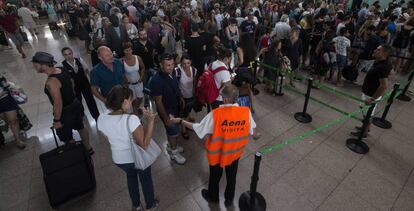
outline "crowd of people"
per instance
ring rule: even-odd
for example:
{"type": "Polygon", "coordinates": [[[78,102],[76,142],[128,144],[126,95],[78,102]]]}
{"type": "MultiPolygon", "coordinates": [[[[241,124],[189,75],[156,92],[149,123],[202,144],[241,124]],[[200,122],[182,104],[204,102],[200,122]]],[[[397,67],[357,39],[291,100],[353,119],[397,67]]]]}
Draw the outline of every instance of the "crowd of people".
{"type": "MultiPolygon", "coordinates": [[[[289,85],[295,87],[295,80],[300,79],[300,75],[313,75],[316,80],[314,88],[319,88],[330,79],[336,86],[343,86],[343,78],[356,83],[356,78],[343,77],[343,72],[367,72],[362,87],[363,99],[366,104],[376,103],[388,88],[387,79],[392,72],[403,74],[413,66],[409,58],[414,56],[414,11],[412,2],[392,2],[382,8],[379,1],[372,3],[354,0],[349,8],[346,0],[311,1],[307,0],[254,0],[250,1],[184,0],[177,1],[141,0],[130,1],[88,0],[77,1],[67,0],[33,1],[17,2],[14,7],[4,1],[0,6],[0,45],[5,46],[11,45],[5,37],[10,38],[22,57],[26,57],[22,46],[24,42],[20,25],[25,26],[32,36],[39,36],[38,18],[46,14],[51,31],[60,20],[69,36],[76,36],[82,41],[94,67],[89,68],[83,58],[75,58],[71,46],[60,49],[65,60],[58,64],[52,55],[45,52],[37,52],[31,60],[37,72],[49,75],[44,88],[53,106],[54,126],[61,141],[68,143],[74,142],[71,130],[78,130],[86,149],[92,156],[94,152],[89,142],[88,133],[83,124],[82,95],[92,117],[97,121],[99,130],[105,135],[111,145],[113,162],[127,173],[128,187],[134,209],[141,210],[137,174],[141,181],[147,209],[155,208],[160,203],[154,196],[150,168],[142,171],[134,169],[129,141],[130,133],[139,146],[146,148],[151,140],[155,115],[152,111],[141,107],[148,104],[147,95],[155,102],[157,112],[164,125],[168,140],[166,150],[172,161],[183,166],[187,160],[182,154],[184,148],[179,145],[181,138],[189,140],[189,130],[193,130],[201,139],[207,136],[206,148],[210,169],[209,188],[202,191],[203,197],[210,202],[218,202],[218,183],[224,168],[227,175],[226,206],[232,206],[238,161],[250,133],[256,140],[261,136],[254,130],[256,126],[253,119],[255,84],[263,82],[265,93],[275,94],[282,75],[289,76],[289,85]],[[209,112],[200,123],[195,123],[191,113],[201,111],[205,106],[209,112]],[[95,99],[103,102],[111,112],[100,114],[95,99]],[[253,70],[251,63],[258,60],[267,65],[253,70]],[[209,78],[216,90],[210,93],[205,91],[209,78]],[[145,128],[139,118],[146,119],[145,128]]],[[[25,145],[19,138],[13,101],[4,89],[0,102],[0,111],[10,123],[19,146],[25,145]]],[[[354,135],[368,133],[369,127],[363,132],[359,127],[354,135]]]]}

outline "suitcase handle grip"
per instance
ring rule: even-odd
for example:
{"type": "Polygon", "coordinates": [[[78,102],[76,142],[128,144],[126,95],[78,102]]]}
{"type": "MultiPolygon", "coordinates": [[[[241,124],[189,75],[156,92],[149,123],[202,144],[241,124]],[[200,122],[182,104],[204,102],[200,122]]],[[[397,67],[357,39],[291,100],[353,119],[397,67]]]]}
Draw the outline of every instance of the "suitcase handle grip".
{"type": "Polygon", "coordinates": [[[54,139],[56,146],[56,148],[59,148],[59,144],[58,144],[56,135],[55,130],[55,129],[52,125],[50,128],[52,131],[54,139]]]}

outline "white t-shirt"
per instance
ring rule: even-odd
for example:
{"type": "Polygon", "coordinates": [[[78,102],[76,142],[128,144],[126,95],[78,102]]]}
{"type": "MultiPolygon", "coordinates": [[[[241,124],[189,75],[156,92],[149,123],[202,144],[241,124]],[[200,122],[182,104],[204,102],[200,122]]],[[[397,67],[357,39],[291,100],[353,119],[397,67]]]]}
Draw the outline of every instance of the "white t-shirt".
{"type": "MultiPolygon", "coordinates": [[[[200,139],[204,138],[206,135],[210,135],[213,133],[214,129],[214,122],[212,112],[209,112],[201,121],[200,123],[194,123],[193,125],[193,129],[197,135],[200,139]]],[[[256,128],[256,124],[254,120],[250,111],[249,110],[250,122],[250,132],[249,132],[252,136],[254,133],[254,128],[256,128]]],[[[235,104],[226,104],[220,105],[220,107],[233,106],[239,106],[237,103],[235,104]]]]}
{"type": "MultiPolygon", "coordinates": [[[[214,77],[217,88],[222,88],[222,84],[226,83],[227,82],[231,81],[231,76],[229,71],[226,71],[224,70],[219,72],[215,74],[214,73],[214,77]]],[[[227,66],[221,61],[217,60],[212,63],[212,68],[213,70],[221,66],[225,66],[227,69],[227,66]]],[[[222,97],[223,96],[219,95],[216,100],[219,101],[223,101],[222,97]]]]}
{"type": "Polygon", "coordinates": [[[118,164],[133,163],[134,161],[131,149],[131,142],[132,132],[141,125],[141,123],[138,117],[134,115],[125,114],[121,115],[117,115],[101,114],[98,119],[98,125],[97,123],[98,130],[102,132],[106,137],[111,145],[112,157],[114,163],[118,164]],[[129,119],[129,124],[126,123],[129,119]]]}
{"type": "Polygon", "coordinates": [[[32,14],[32,11],[26,7],[23,7],[19,8],[17,12],[18,12],[18,16],[20,16],[21,17],[23,22],[26,23],[30,22],[34,22],[32,14]]]}
{"type": "Polygon", "coordinates": [[[351,43],[349,39],[343,36],[338,36],[334,38],[332,40],[335,44],[336,53],[343,56],[347,56],[347,47],[348,49],[351,45],[351,43]]]}

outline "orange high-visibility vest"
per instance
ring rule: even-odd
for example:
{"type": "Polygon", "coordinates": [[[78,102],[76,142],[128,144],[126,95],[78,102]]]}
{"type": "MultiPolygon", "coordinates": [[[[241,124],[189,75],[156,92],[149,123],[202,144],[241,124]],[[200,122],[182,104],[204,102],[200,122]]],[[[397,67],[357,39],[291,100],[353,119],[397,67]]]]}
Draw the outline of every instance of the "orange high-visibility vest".
{"type": "Polygon", "coordinates": [[[234,161],[240,158],[244,148],[248,141],[250,130],[250,113],[248,107],[230,106],[228,107],[220,107],[212,111],[214,126],[213,134],[207,138],[205,143],[208,162],[212,166],[219,164],[222,167],[229,165],[234,161]]]}

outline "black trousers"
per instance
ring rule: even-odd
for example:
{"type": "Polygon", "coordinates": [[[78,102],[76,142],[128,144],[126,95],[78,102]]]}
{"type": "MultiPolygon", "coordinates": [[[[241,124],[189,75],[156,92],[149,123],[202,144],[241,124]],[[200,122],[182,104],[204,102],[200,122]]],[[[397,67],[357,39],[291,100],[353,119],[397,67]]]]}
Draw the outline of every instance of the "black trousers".
{"type": "Polygon", "coordinates": [[[96,102],[94,98],[92,93],[90,84],[89,83],[86,78],[86,81],[84,80],[75,81],[76,86],[75,91],[76,98],[80,101],[78,102],[82,102],[82,95],[84,97],[90,113],[92,117],[93,117],[96,121],[100,114],[96,104],[96,102]]]}
{"type": "MultiPolygon", "coordinates": [[[[220,164],[218,164],[214,166],[210,166],[209,184],[208,187],[209,198],[213,201],[218,201],[219,199],[219,183],[223,172],[223,168],[220,167],[220,164]]],[[[225,199],[228,200],[232,201],[234,198],[235,193],[236,179],[238,164],[239,159],[233,161],[231,165],[224,167],[226,174],[226,179],[227,181],[225,193],[225,199]]]]}

